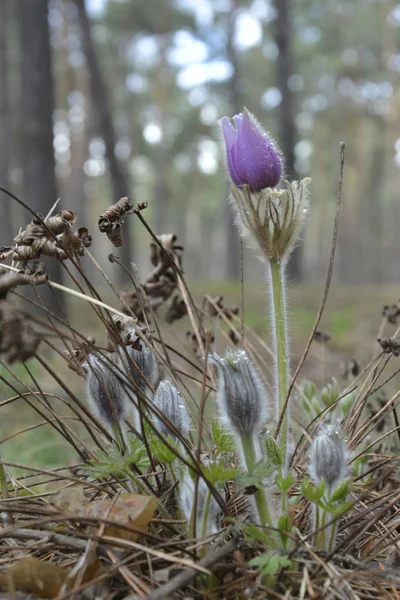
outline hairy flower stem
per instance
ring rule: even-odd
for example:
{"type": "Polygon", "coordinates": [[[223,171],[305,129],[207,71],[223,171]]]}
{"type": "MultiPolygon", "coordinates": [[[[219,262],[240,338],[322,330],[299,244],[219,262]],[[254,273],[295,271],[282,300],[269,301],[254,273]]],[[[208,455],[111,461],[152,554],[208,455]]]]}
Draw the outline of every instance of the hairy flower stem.
{"type": "MultiPolygon", "coordinates": [[[[257,461],[254,436],[250,434],[240,436],[244,458],[248,473],[251,475],[253,471],[253,468],[257,461]]],[[[265,491],[262,489],[258,489],[254,495],[256,506],[259,514],[261,525],[263,526],[267,525],[272,527],[272,520],[270,511],[265,491]]]]}
{"type": "MultiPolygon", "coordinates": [[[[285,404],[287,395],[289,382],[288,353],[288,341],[286,315],[285,274],[285,266],[280,259],[271,259],[268,264],[269,268],[271,310],[275,357],[276,397],[277,412],[279,416],[285,404]]],[[[282,453],[284,468],[285,470],[287,465],[288,427],[288,421],[289,405],[285,412],[282,422],[279,435],[279,443],[282,453]]]]}

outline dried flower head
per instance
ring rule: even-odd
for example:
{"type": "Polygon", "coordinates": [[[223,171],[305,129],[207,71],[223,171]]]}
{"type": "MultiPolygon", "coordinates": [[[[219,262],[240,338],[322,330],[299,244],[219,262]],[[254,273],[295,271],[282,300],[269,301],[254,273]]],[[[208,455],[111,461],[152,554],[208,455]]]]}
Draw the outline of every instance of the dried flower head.
{"type": "Polygon", "coordinates": [[[239,435],[255,434],[260,430],[267,418],[268,395],[263,383],[246,351],[242,350],[228,350],[224,358],[215,354],[210,356],[210,362],[216,365],[218,373],[218,386],[217,400],[223,421],[239,435]]]}
{"type": "Polygon", "coordinates": [[[258,192],[266,188],[274,188],[279,182],[282,170],[279,150],[275,148],[273,143],[261,126],[250,112],[245,109],[233,118],[235,127],[227,116],[221,120],[222,129],[226,148],[227,164],[230,177],[235,186],[240,187],[246,184],[254,191],[258,192]]]}
{"type": "MultiPolygon", "coordinates": [[[[161,381],[154,396],[154,404],[179,433],[184,437],[188,436],[190,425],[190,419],[182,396],[177,387],[172,384],[168,379],[161,381]]],[[[154,415],[153,419],[155,423],[157,430],[164,435],[168,435],[172,437],[176,437],[175,433],[164,420],[154,415]]]]}
{"type": "Polygon", "coordinates": [[[310,463],[309,467],[310,473],[314,480],[318,483],[323,479],[330,489],[336,487],[345,478],[347,473],[348,453],[346,442],[339,437],[338,433],[333,426],[330,425],[323,428],[313,440],[310,449],[310,463]]]}

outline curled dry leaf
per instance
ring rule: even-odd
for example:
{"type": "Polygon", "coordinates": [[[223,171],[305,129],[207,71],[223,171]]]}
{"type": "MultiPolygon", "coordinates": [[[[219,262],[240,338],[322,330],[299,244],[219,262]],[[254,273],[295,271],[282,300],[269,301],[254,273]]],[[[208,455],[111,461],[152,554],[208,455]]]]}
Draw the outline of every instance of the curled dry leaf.
{"type": "Polygon", "coordinates": [[[186,315],[187,315],[187,307],[185,302],[181,295],[179,294],[173,296],[169,304],[169,307],[166,314],[166,319],[167,323],[171,324],[175,321],[180,319],[186,315]]]}
{"type": "Polygon", "coordinates": [[[72,226],[76,220],[76,212],[69,210],[61,210],[57,215],[44,219],[42,215],[38,214],[27,227],[14,238],[16,244],[13,254],[13,261],[25,264],[30,260],[36,260],[42,255],[57,257],[60,260],[66,260],[69,254],[84,255],[84,249],[90,246],[91,242],[91,238],[88,232],[87,228],[80,228],[77,232],[73,233],[72,226]]]}
{"type": "Polygon", "coordinates": [[[4,353],[7,362],[12,363],[16,361],[25,361],[34,356],[40,342],[41,337],[34,329],[25,323],[13,304],[7,300],[0,300],[0,353],[4,353]]]}
{"type": "MultiPolygon", "coordinates": [[[[176,244],[177,236],[174,234],[162,234],[157,238],[162,248],[153,241],[150,245],[150,261],[154,265],[154,269],[148,274],[143,284],[142,288],[144,295],[141,304],[137,291],[123,292],[122,296],[125,306],[122,307],[122,312],[128,314],[127,306],[133,312],[139,321],[144,321],[144,317],[141,306],[151,306],[152,310],[156,310],[169,299],[177,288],[178,280],[177,274],[175,266],[182,267],[182,257],[183,247],[176,244]]],[[[172,301],[168,309],[167,318],[178,319],[178,313],[182,316],[183,306],[177,307],[178,299],[172,301]]]]}
{"type": "Polygon", "coordinates": [[[115,247],[120,247],[123,243],[123,237],[121,225],[125,217],[133,212],[133,205],[130,204],[129,198],[123,197],[114,204],[108,207],[100,216],[98,221],[98,225],[100,232],[105,233],[115,247]]]}
{"type": "Polygon", "coordinates": [[[106,525],[104,535],[131,541],[135,541],[140,533],[123,529],[119,525],[133,528],[137,530],[145,531],[156,509],[157,501],[155,497],[128,493],[122,493],[116,501],[108,499],[95,501],[90,503],[85,510],[81,511],[79,516],[84,517],[107,519],[116,525],[106,525]]]}
{"type": "Polygon", "coordinates": [[[29,261],[27,264],[25,269],[18,272],[11,272],[4,269],[0,269],[0,299],[4,299],[10,290],[20,285],[40,285],[46,283],[48,280],[48,276],[45,271],[45,266],[43,262],[37,263],[37,261],[29,261]]]}

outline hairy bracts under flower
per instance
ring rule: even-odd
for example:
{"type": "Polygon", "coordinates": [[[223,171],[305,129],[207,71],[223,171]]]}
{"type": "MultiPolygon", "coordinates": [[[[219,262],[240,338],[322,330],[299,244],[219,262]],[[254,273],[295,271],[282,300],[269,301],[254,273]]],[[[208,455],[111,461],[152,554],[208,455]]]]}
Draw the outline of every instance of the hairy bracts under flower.
{"type": "Polygon", "coordinates": [[[234,351],[228,350],[224,358],[214,355],[210,355],[210,362],[216,365],[218,372],[218,386],[217,401],[220,408],[221,416],[228,426],[232,428],[239,435],[250,435],[259,431],[266,419],[267,393],[261,379],[245,350],[234,351]]]}
{"type": "Polygon", "coordinates": [[[251,113],[244,108],[243,112],[233,117],[235,126],[232,125],[231,120],[225,116],[221,121],[226,149],[227,164],[231,180],[238,187],[248,184],[253,191],[261,191],[262,189],[275,187],[279,182],[282,170],[279,153],[274,147],[270,139],[251,113]]]}

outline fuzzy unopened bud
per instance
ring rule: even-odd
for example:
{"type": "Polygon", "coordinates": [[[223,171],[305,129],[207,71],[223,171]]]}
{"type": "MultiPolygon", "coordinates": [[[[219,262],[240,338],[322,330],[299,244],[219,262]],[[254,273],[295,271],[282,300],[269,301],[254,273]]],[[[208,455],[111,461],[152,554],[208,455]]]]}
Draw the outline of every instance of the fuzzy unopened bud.
{"type": "Polygon", "coordinates": [[[182,396],[177,387],[173,385],[170,381],[165,379],[161,381],[154,396],[153,403],[164,416],[167,420],[165,421],[154,414],[154,422],[160,434],[176,437],[175,433],[168,425],[168,421],[172,424],[177,431],[184,437],[188,436],[190,425],[190,419],[182,396]]]}
{"type": "MultiPolygon", "coordinates": [[[[201,537],[204,531],[205,536],[217,533],[218,529],[217,523],[217,519],[219,511],[219,506],[213,495],[211,495],[208,486],[201,477],[198,482],[196,519],[196,536],[201,537]],[[208,505],[207,515],[205,515],[205,510],[208,505]],[[206,523],[203,522],[206,516],[206,523]]],[[[192,513],[195,503],[195,483],[187,473],[179,487],[179,500],[181,509],[184,516],[187,520],[189,528],[192,517],[192,513]]]]}
{"type": "Polygon", "coordinates": [[[267,418],[267,409],[268,395],[263,383],[246,351],[242,350],[228,350],[224,358],[214,354],[210,356],[210,362],[216,365],[218,374],[217,393],[217,402],[219,406],[222,419],[236,433],[240,435],[250,435],[256,433],[260,430],[267,418]]]}
{"type": "Polygon", "coordinates": [[[90,354],[83,366],[86,372],[86,382],[88,402],[93,412],[107,428],[110,432],[114,432],[115,425],[118,423],[121,429],[125,430],[124,420],[127,411],[126,396],[117,373],[117,366],[114,371],[112,364],[107,360],[93,354],[90,354]]]}
{"type": "Polygon", "coordinates": [[[142,345],[141,350],[137,350],[131,346],[127,346],[127,350],[132,360],[137,366],[137,368],[129,364],[124,355],[122,356],[124,363],[128,363],[126,366],[126,371],[129,377],[133,378],[136,385],[148,397],[152,397],[152,393],[146,382],[148,382],[154,389],[159,379],[159,366],[155,354],[149,347],[142,345]]]}
{"type": "Polygon", "coordinates": [[[346,442],[340,438],[333,426],[325,426],[313,440],[310,449],[310,464],[309,468],[311,476],[319,484],[323,479],[331,490],[341,483],[346,476],[347,472],[348,452],[346,442]]]}

